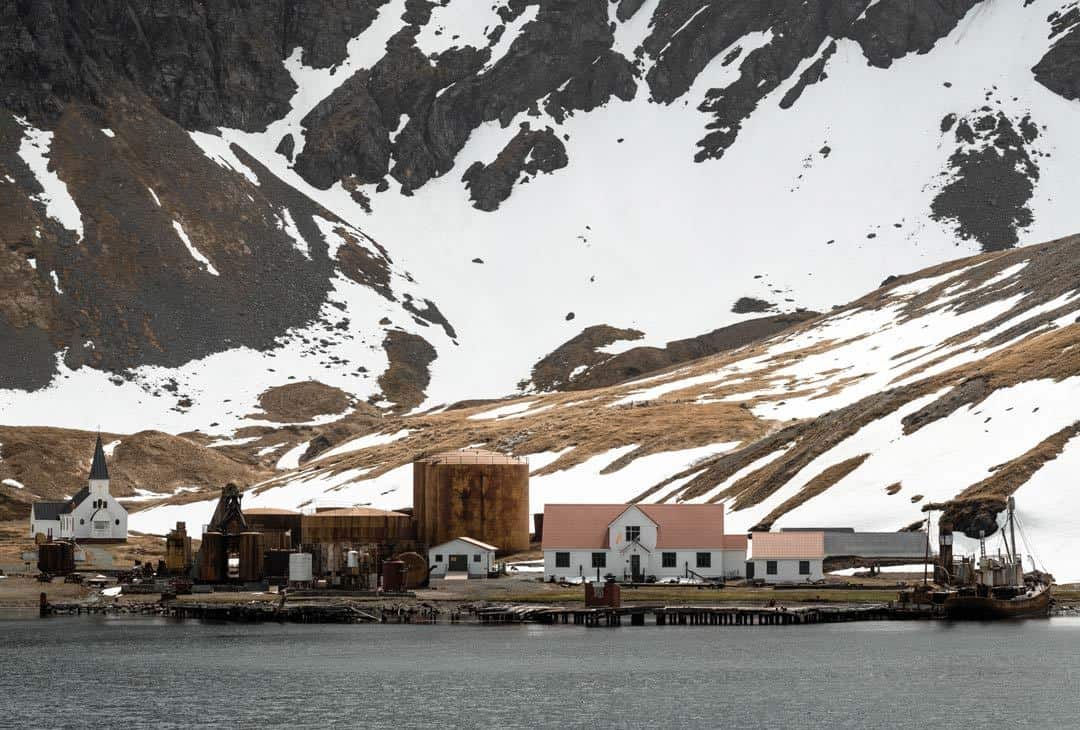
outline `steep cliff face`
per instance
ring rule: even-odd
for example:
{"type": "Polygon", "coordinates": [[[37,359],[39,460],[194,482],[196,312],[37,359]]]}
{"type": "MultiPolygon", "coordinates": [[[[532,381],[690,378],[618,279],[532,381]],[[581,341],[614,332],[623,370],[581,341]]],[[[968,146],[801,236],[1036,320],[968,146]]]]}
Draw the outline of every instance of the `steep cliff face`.
{"type": "MultiPolygon", "coordinates": [[[[0,338],[0,405],[20,423],[75,396],[141,408],[150,425],[174,430],[240,422],[257,408],[259,394],[295,379],[318,378],[363,400],[399,409],[510,392],[539,358],[589,326],[641,330],[649,343],[677,343],[755,316],[730,302],[761,301],[781,317],[801,308],[821,311],[891,274],[965,252],[1010,248],[1024,235],[1047,239],[1080,227],[1061,204],[1078,169],[1077,4],[1058,0],[1005,4],[973,0],[499,0],[280,0],[221,3],[18,0],[0,10],[0,338]],[[50,396],[34,399],[21,393],[51,384],[50,396]]],[[[589,384],[683,359],[652,349],[629,355],[589,384]]],[[[547,379],[565,383],[576,365],[547,379]]]]}

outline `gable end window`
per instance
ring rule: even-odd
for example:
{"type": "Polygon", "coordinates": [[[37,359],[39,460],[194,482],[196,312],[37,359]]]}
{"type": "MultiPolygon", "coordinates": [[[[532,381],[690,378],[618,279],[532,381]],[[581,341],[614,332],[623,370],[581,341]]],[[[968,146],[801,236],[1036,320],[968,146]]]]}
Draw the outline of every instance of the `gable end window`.
{"type": "Polygon", "coordinates": [[[766,573],[769,575],[776,575],[778,571],[777,568],[777,561],[773,560],[768,560],[770,561],[766,561],[766,573]]]}
{"type": "Polygon", "coordinates": [[[570,552],[555,552],[555,566],[558,568],[570,568],[570,552]]]}
{"type": "Polygon", "coordinates": [[[667,568],[673,568],[677,567],[677,554],[674,552],[663,552],[661,555],[662,563],[662,567],[667,568]]]}
{"type": "Polygon", "coordinates": [[[481,560],[481,554],[474,554],[473,557],[473,562],[480,562],[481,560]]]}
{"type": "Polygon", "coordinates": [[[701,568],[711,568],[711,553],[707,552],[698,552],[696,555],[696,567],[701,568]]]}
{"type": "Polygon", "coordinates": [[[591,554],[591,567],[596,568],[606,568],[606,553],[602,552],[595,552],[591,554]]]}
{"type": "Polygon", "coordinates": [[[640,540],[641,528],[637,525],[629,525],[625,527],[625,536],[627,542],[634,542],[640,540]]]}
{"type": "Polygon", "coordinates": [[[435,557],[435,562],[439,563],[443,562],[443,555],[441,554],[436,554],[435,557]]]}
{"type": "Polygon", "coordinates": [[[810,561],[799,561],[799,575],[810,575],[811,571],[810,566],[810,561]]]}

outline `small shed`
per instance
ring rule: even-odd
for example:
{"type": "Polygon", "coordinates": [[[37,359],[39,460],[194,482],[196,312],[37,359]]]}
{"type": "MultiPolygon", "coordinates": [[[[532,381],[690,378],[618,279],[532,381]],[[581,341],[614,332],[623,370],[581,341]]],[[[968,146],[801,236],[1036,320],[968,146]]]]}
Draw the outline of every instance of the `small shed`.
{"type": "Polygon", "coordinates": [[[824,546],[824,533],[820,531],[800,531],[796,532],[751,532],[749,557],[746,568],[747,578],[763,580],[767,583],[797,583],[821,580],[823,576],[824,546]]]}
{"type": "Polygon", "coordinates": [[[430,547],[428,551],[428,564],[430,568],[430,576],[434,578],[461,577],[475,578],[486,577],[493,568],[497,547],[469,537],[460,537],[453,540],[430,547]]]}

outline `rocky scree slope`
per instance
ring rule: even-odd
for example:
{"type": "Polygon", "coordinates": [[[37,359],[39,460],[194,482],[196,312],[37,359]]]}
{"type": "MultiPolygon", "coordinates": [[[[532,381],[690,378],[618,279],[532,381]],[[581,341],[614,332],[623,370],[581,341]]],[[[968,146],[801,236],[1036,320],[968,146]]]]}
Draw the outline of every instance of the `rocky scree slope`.
{"type": "MultiPolygon", "coordinates": [[[[508,392],[539,358],[592,326],[645,332],[647,347],[674,342],[752,317],[738,302],[755,301],[778,313],[827,308],[893,272],[937,263],[961,251],[995,250],[1076,230],[1066,198],[1080,161],[1076,142],[1078,9],[1075,2],[938,1],[511,0],[487,5],[460,0],[275,0],[255,4],[44,0],[9,4],[0,15],[0,240],[0,337],[0,402],[12,422],[94,426],[61,405],[76,398],[140,417],[105,425],[115,430],[239,428],[266,389],[313,377],[376,405],[398,409],[508,392]]],[[[557,388],[582,361],[563,372],[525,381],[526,389],[557,388]]]]}

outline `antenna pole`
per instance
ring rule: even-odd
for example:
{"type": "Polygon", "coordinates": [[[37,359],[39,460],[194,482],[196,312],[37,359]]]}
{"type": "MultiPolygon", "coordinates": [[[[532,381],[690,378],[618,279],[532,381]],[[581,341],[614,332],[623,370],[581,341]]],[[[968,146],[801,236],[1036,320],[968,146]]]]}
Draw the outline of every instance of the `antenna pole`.
{"type": "Polygon", "coordinates": [[[928,570],[927,566],[930,556],[930,534],[932,514],[932,510],[927,510],[926,533],[925,550],[924,567],[924,588],[928,583],[928,570]]]}

